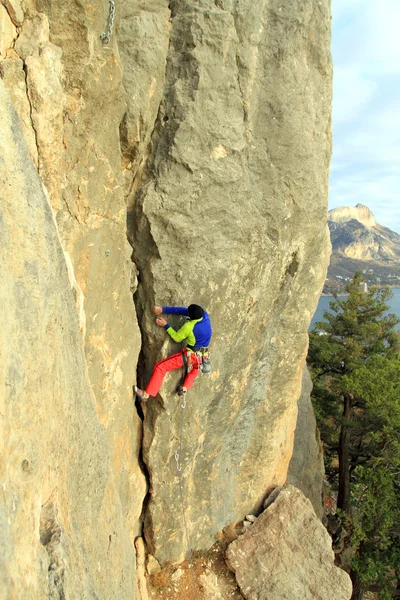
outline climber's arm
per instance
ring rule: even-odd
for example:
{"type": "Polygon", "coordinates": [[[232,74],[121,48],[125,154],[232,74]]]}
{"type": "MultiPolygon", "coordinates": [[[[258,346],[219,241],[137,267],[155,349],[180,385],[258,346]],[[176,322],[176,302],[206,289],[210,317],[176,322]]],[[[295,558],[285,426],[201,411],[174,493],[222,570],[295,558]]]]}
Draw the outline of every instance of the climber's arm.
{"type": "Polygon", "coordinates": [[[172,339],[176,342],[180,342],[187,338],[192,334],[193,326],[193,321],[189,321],[184,324],[177,332],[167,323],[164,327],[172,339]]]}
{"type": "Polygon", "coordinates": [[[165,306],[163,307],[162,308],[162,312],[166,314],[176,314],[186,316],[188,316],[188,308],[184,307],[178,307],[180,306],[174,307],[169,307],[165,306]]]}

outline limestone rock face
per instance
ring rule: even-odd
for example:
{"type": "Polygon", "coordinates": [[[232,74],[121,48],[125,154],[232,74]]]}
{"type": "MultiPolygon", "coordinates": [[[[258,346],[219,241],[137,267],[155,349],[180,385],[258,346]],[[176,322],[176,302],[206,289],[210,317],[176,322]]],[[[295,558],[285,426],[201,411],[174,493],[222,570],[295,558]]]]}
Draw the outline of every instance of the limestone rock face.
{"type": "MultiPolygon", "coordinates": [[[[6,12],[3,22],[16,24],[16,33],[0,39],[8,48],[1,52],[0,73],[21,121],[32,159],[45,186],[56,220],[67,263],[74,301],[77,308],[81,334],[70,347],[71,356],[84,349],[87,369],[94,396],[98,422],[102,426],[94,430],[90,445],[109,444],[104,468],[112,468],[117,491],[104,496],[104,514],[117,510],[130,538],[131,548],[122,550],[129,554],[130,570],[126,590],[133,594],[134,537],[142,530],[140,516],[147,486],[139,461],[141,438],[141,421],[133,405],[132,390],[141,342],[132,296],[136,286],[136,269],[131,260],[131,248],[126,237],[126,209],[121,168],[120,126],[125,110],[125,98],[119,57],[114,37],[107,47],[100,41],[100,34],[107,22],[108,3],[66,2],[41,0],[22,3],[17,0],[5,0],[0,8],[6,12]]],[[[77,479],[64,484],[78,487],[80,495],[85,493],[84,479],[78,470],[77,479]]],[[[26,435],[33,446],[44,432],[33,429],[26,435]]],[[[76,433],[76,445],[82,444],[83,451],[88,441],[76,433]]],[[[48,446],[48,462],[52,461],[53,446],[48,446]]],[[[110,542],[108,537],[103,539],[105,553],[110,542]]],[[[14,208],[14,218],[18,220],[18,210],[14,208]]],[[[58,398],[56,381],[53,394],[58,398]]],[[[91,575],[96,579],[97,565],[91,575]]],[[[18,335],[25,335],[22,326],[18,335]]]]}
{"type": "Polygon", "coordinates": [[[300,489],[311,502],[318,517],[322,519],[324,515],[322,497],[325,474],[323,453],[323,449],[316,423],[315,415],[310,396],[312,389],[311,378],[306,365],[304,366],[302,385],[302,391],[298,401],[298,416],[295,434],[293,452],[288,471],[287,482],[300,489]]]}
{"type": "MultiPolygon", "coordinates": [[[[211,347],[213,374],[196,382],[183,413],[181,461],[187,519],[194,548],[208,548],[219,530],[260,506],[270,488],[285,481],[292,450],[303,364],[307,348],[307,329],[324,281],[330,247],[326,222],[327,172],[331,149],[330,134],[331,80],[329,2],[278,3],[274,1],[213,2],[204,0],[196,3],[178,1],[170,3],[172,19],[164,88],[147,164],[128,199],[131,206],[130,233],[141,281],[136,298],[144,342],[143,384],[147,382],[155,361],[177,349],[155,325],[151,305],[201,303],[211,314],[215,334],[211,347]]],[[[144,429],[144,458],[151,477],[151,494],[146,517],[146,541],[159,562],[182,560],[186,552],[175,455],[180,439],[180,406],[173,394],[179,375],[168,378],[160,397],[147,403],[144,429]]]]}
{"type": "Polygon", "coordinates": [[[36,144],[36,138],[34,130],[32,126],[31,111],[31,107],[27,96],[26,79],[25,73],[23,69],[24,65],[23,61],[18,58],[14,58],[0,62],[0,73],[3,81],[8,90],[14,106],[20,118],[24,134],[33,163],[37,166],[38,162],[38,152],[36,144]]]}
{"type": "Polygon", "coordinates": [[[126,0],[121,7],[120,23],[117,34],[118,46],[123,68],[122,80],[126,95],[127,106],[120,129],[121,135],[121,146],[123,154],[123,167],[128,189],[135,177],[140,181],[140,175],[149,151],[148,147],[153,131],[164,89],[166,63],[170,37],[170,13],[168,0],[146,0],[139,3],[137,0],[126,0]]]}
{"type": "Polygon", "coordinates": [[[17,31],[7,11],[4,6],[0,3],[0,55],[4,56],[7,54],[7,50],[13,45],[15,40],[17,37],[17,31]]]}
{"type": "Polygon", "coordinates": [[[334,565],[334,555],[329,534],[316,516],[310,503],[299,490],[292,486],[288,486],[279,495],[273,504],[259,516],[255,524],[229,546],[227,553],[228,564],[234,571],[242,593],[246,600],[314,600],[317,596],[318,600],[349,600],[352,593],[352,585],[349,575],[334,565]]]}
{"type": "MultiPolygon", "coordinates": [[[[10,137],[0,157],[5,181],[13,181],[2,205],[8,276],[1,283],[7,323],[0,335],[13,342],[4,354],[6,434],[6,501],[0,516],[7,542],[1,549],[7,583],[23,597],[61,597],[60,580],[67,598],[134,598],[135,539],[140,585],[144,596],[145,551],[165,568],[186,557],[185,517],[193,549],[208,549],[222,529],[261,509],[266,494],[285,480],[292,451],[309,324],[323,284],[330,249],[326,221],[328,168],[331,148],[330,127],[331,82],[329,2],[254,0],[128,0],[116,3],[115,22],[109,23],[109,0],[1,0],[0,75],[20,119],[33,165],[19,138],[10,137]],[[173,393],[180,374],[169,375],[160,395],[141,410],[135,409],[131,388],[138,372],[140,383],[146,383],[156,360],[178,349],[154,323],[152,304],[181,304],[200,303],[210,312],[214,329],[211,376],[198,379],[183,409],[173,393]],[[110,42],[105,45],[99,36],[112,24],[110,42]],[[27,166],[8,178],[22,161],[27,166]],[[144,532],[146,547],[136,540],[144,532]]],[[[6,99],[5,125],[21,127],[6,99]]],[[[211,597],[216,591],[213,573],[207,573],[206,586],[211,597]]]]}
{"type": "Polygon", "coordinates": [[[13,23],[18,26],[22,24],[24,19],[24,12],[22,6],[22,0],[2,0],[2,4],[6,7],[8,13],[13,23]]]}
{"type": "Polygon", "coordinates": [[[132,296],[136,283],[136,269],[130,258],[131,250],[126,238],[126,206],[124,198],[119,127],[125,111],[125,102],[120,63],[114,37],[108,47],[101,42],[100,35],[107,23],[108,6],[96,3],[92,7],[82,0],[73,3],[48,0],[24,3],[25,16],[22,23],[18,2],[7,0],[5,6],[11,18],[18,13],[21,24],[13,53],[0,63],[0,69],[22,123],[31,154],[49,196],[72,276],[89,376],[95,394],[98,417],[107,435],[112,463],[132,540],[142,528],[139,519],[146,490],[146,481],[138,462],[141,434],[141,423],[132,403],[132,389],[141,342],[132,296]]]}
{"type": "Polygon", "coordinates": [[[0,336],[0,376],[1,452],[0,481],[2,492],[0,527],[1,542],[0,563],[2,598],[83,598],[135,598],[134,554],[113,474],[107,438],[98,420],[94,399],[87,373],[74,297],[69,281],[67,268],[52,212],[35,168],[30,159],[20,123],[2,82],[0,82],[0,183],[1,190],[0,245],[2,258],[0,336]]]}

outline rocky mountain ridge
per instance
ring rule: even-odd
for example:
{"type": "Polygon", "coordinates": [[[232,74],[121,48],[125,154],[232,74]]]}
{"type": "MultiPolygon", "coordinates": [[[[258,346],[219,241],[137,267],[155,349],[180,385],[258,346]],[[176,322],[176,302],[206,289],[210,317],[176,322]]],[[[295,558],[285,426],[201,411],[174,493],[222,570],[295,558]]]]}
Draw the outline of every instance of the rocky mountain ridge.
{"type": "Polygon", "coordinates": [[[355,207],[341,207],[328,211],[328,221],[336,223],[346,223],[355,220],[362,224],[369,229],[377,226],[378,225],[374,216],[370,209],[359,202],[355,207]]]}
{"type": "Polygon", "coordinates": [[[342,289],[346,281],[350,279],[357,270],[362,271],[367,283],[381,285],[400,286],[400,235],[377,223],[371,211],[365,206],[358,203],[356,207],[343,207],[331,210],[328,214],[328,222],[332,246],[332,253],[326,281],[323,292],[328,293],[334,289],[342,289]]]}
{"type": "MultiPolygon", "coordinates": [[[[0,580],[3,599],[138,599],[163,593],[171,581],[154,590],[150,577],[174,576],[169,569],[185,568],[188,549],[179,496],[180,473],[184,492],[185,517],[195,558],[205,560],[215,543],[228,544],[242,535],[239,528],[247,514],[261,515],[269,491],[286,482],[292,455],[310,321],[322,289],[330,248],[326,224],[327,176],[331,150],[330,117],[331,98],[330,13],[328,1],[282,5],[274,0],[232,2],[228,0],[94,2],[55,0],[3,0],[0,6],[0,55],[1,301],[0,422],[3,460],[0,470],[3,497],[0,512],[0,580]],[[146,383],[155,361],[177,349],[154,324],[153,304],[188,304],[195,301],[205,306],[213,318],[212,376],[198,380],[183,410],[173,392],[180,374],[168,376],[159,395],[142,408],[133,404],[132,383],[146,383]],[[181,437],[180,470],[175,459],[181,437]],[[100,37],[105,30],[111,35],[107,44],[100,37]]],[[[219,597],[213,586],[222,568],[237,595],[239,583],[220,562],[217,572],[210,568],[198,584],[203,600],[219,597]]],[[[292,547],[300,547],[305,536],[294,533],[292,547]]],[[[291,473],[299,482],[312,480],[305,474],[291,473]]],[[[318,460],[318,442],[308,447],[318,460]]],[[[311,483],[313,500],[318,496],[318,484],[311,483]]],[[[348,580],[342,576],[344,595],[348,595],[348,580]]],[[[253,591],[240,592],[250,600],[253,591]]]]}

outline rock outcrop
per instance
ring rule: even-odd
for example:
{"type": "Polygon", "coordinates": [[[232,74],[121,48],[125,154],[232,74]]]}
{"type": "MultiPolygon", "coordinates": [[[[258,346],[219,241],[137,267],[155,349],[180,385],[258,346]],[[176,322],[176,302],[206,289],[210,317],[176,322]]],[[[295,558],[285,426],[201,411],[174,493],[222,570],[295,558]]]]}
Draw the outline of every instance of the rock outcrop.
{"type": "Polygon", "coordinates": [[[310,503],[301,492],[292,486],[288,486],[245,533],[230,545],[227,552],[228,563],[234,572],[245,600],[283,600],[287,599],[312,600],[316,598],[320,600],[349,600],[352,593],[352,585],[349,575],[334,565],[334,553],[331,546],[331,538],[322,524],[316,516],[310,503]]]}
{"type": "Polygon", "coordinates": [[[323,483],[325,476],[323,449],[311,400],[312,382],[306,365],[303,370],[302,391],[298,401],[298,416],[295,434],[293,452],[289,466],[287,479],[287,483],[299,488],[311,502],[317,516],[322,519],[324,515],[323,502],[323,483]]]}
{"type": "Polygon", "coordinates": [[[2,258],[0,336],[0,381],[2,393],[0,399],[2,459],[0,473],[2,496],[0,526],[1,541],[0,560],[1,598],[13,599],[22,598],[111,598],[117,599],[135,597],[134,553],[126,526],[126,513],[119,497],[111,465],[109,443],[96,413],[95,400],[88,377],[74,296],[69,279],[67,266],[52,212],[36,170],[30,158],[19,120],[2,82],[0,80],[0,182],[1,186],[0,245],[2,258]]]}
{"type": "Polygon", "coordinates": [[[132,407],[132,387],[141,340],[132,298],[136,285],[136,270],[130,259],[131,250],[126,238],[126,207],[124,198],[119,127],[125,110],[124,92],[119,61],[115,48],[102,45],[99,35],[106,23],[108,7],[97,4],[90,8],[83,0],[74,3],[46,0],[22,3],[18,0],[4,2],[10,19],[16,21],[18,37],[0,64],[0,70],[21,121],[32,159],[47,190],[72,276],[75,280],[74,293],[78,307],[87,367],[96,402],[98,418],[107,435],[114,473],[132,538],[141,531],[139,519],[146,490],[146,481],[138,462],[141,439],[141,421],[132,407]]]}
{"type": "MultiPolygon", "coordinates": [[[[326,169],[330,153],[330,80],[328,4],[307,2],[286,7],[273,2],[203,3],[174,2],[164,90],[147,163],[134,193],[129,196],[135,261],[140,273],[137,306],[145,342],[143,382],[148,380],[154,361],[174,349],[165,339],[165,333],[156,331],[151,313],[152,304],[203,304],[212,315],[215,336],[212,351],[213,375],[196,383],[183,418],[183,457],[187,515],[195,548],[208,548],[223,527],[260,505],[270,486],[284,482],[292,449],[303,363],[307,348],[307,328],[322,285],[329,248],[325,220],[326,200],[326,169]],[[298,85],[303,76],[308,85],[298,85]]],[[[146,539],[154,555],[162,562],[182,559],[186,553],[181,511],[177,496],[178,477],[174,455],[179,439],[179,405],[172,395],[178,377],[171,377],[160,398],[149,403],[145,420],[144,457],[152,481],[146,521],[146,539]]]]}
{"type": "MultiPolygon", "coordinates": [[[[184,559],[187,550],[175,454],[179,447],[185,514],[193,549],[208,550],[221,530],[260,509],[270,489],[285,482],[292,451],[309,324],[324,281],[330,248],[326,220],[331,108],[330,11],[328,0],[281,4],[275,0],[199,0],[129,0],[125,2],[48,0],[2,0],[0,7],[0,74],[19,119],[3,89],[0,167],[2,171],[1,242],[6,258],[1,288],[3,302],[2,355],[5,462],[2,477],[5,499],[0,519],[5,535],[2,558],[7,587],[21,597],[55,597],[60,580],[68,598],[125,598],[137,596],[134,568],[135,538],[145,536],[147,551],[163,566],[184,559]],[[131,389],[137,372],[141,383],[147,381],[155,361],[176,348],[155,325],[151,305],[199,303],[209,310],[213,321],[212,374],[197,381],[184,410],[172,393],[179,375],[169,376],[159,396],[137,411],[131,389]],[[100,41],[103,30],[111,33],[109,44],[100,41]],[[115,21],[110,20],[110,7],[115,6],[115,21]]],[[[138,550],[138,571],[142,591],[145,558],[138,550]]],[[[213,588],[213,574],[207,574],[208,589],[213,588]]]]}

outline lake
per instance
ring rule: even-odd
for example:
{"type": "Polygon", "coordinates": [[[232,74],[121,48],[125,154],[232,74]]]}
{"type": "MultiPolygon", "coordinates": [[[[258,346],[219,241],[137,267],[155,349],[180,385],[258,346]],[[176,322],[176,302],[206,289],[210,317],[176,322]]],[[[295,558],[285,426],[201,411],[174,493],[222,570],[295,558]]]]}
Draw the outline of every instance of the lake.
{"type": "MultiPolygon", "coordinates": [[[[315,313],[310,326],[310,331],[316,322],[323,320],[323,315],[324,311],[329,310],[329,303],[334,299],[330,296],[321,296],[315,313]]],[[[391,308],[389,312],[396,314],[397,317],[400,318],[400,288],[395,288],[397,289],[392,289],[393,293],[393,297],[388,302],[391,308]]]]}

